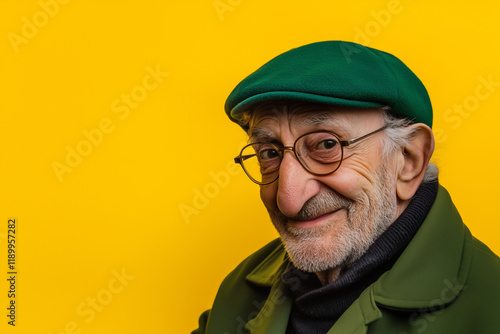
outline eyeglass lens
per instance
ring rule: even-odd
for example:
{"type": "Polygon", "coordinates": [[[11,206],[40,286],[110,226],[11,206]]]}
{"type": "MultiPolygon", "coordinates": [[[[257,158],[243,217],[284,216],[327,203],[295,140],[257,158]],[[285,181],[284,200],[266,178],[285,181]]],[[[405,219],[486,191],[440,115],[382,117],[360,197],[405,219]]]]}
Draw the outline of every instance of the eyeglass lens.
{"type": "MultiPolygon", "coordinates": [[[[294,149],[296,157],[305,169],[317,175],[326,175],[331,173],[337,169],[341,162],[342,158],[342,148],[337,137],[330,133],[326,132],[313,132],[302,136],[297,139],[294,149]]],[[[244,147],[241,153],[242,161],[243,166],[249,176],[259,183],[266,183],[274,181],[278,176],[281,162],[283,158],[284,148],[274,144],[268,143],[253,143],[244,147]]]]}

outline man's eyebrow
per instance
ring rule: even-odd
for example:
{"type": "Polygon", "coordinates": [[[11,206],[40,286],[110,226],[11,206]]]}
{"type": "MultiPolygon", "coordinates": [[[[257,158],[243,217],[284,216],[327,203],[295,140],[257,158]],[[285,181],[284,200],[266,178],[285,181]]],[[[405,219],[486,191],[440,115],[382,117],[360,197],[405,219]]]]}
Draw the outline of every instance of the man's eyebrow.
{"type": "Polygon", "coordinates": [[[303,114],[298,121],[299,126],[300,125],[307,126],[317,126],[325,124],[330,126],[332,125],[336,125],[340,122],[334,120],[336,119],[332,117],[332,112],[319,112],[321,113],[317,113],[303,114]]]}
{"type": "Polygon", "coordinates": [[[249,130],[249,140],[252,141],[265,141],[263,142],[271,141],[276,139],[276,135],[271,131],[267,129],[263,128],[255,127],[249,130]]]}

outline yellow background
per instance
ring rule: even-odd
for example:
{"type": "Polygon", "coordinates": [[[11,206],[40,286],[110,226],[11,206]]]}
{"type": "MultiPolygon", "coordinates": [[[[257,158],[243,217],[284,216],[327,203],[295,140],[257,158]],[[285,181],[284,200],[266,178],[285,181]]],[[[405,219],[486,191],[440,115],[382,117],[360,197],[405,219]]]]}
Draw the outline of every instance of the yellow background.
{"type": "Polygon", "coordinates": [[[258,196],[258,187],[230,164],[245,138],[239,127],[229,122],[222,109],[226,96],[242,78],[276,55],[296,46],[322,40],[338,39],[359,42],[397,55],[419,76],[428,89],[435,110],[434,128],[440,132],[434,160],[441,168],[440,181],[447,188],[473,234],[500,254],[498,207],[500,183],[500,142],[498,132],[500,117],[500,1],[472,1],[389,0],[377,1],[304,1],[232,0],[209,1],[99,1],[73,0],[63,4],[52,0],[30,1],[0,1],[0,310],[0,332],[4,333],[185,333],[197,327],[198,314],[210,307],[220,282],[243,258],[276,236],[258,196]],[[17,327],[7,326],[7,219],[17,218],[17,327]],[[88,154],[59,180],[52,164],[66,164],[68,148],[88,154]],[[89,148],[83,131],[98,129],[102,122],[109,122],[101,140],[89,148]],[[141,100],[125,116],[121,98],[132,93],[141,100]],[[154,81],[147,70],[168,72],[154,81]],[[469,106],[461,115],[452,109],[454,104],[469,106]],[[91,300],[97,300],[93,319],[90,315],[91,300]],[[123,271],[127,277],[123,283],[115,278],[123,271]],[[487,88],[481,79],[497,83],[487,88]],[[33,30],[24,27],[36,23],[33,30]]]}

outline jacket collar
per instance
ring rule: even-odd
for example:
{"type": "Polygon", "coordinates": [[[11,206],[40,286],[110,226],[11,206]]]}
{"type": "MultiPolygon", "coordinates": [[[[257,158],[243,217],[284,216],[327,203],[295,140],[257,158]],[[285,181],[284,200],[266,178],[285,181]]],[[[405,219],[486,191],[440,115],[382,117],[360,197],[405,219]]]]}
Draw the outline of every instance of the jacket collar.
{"type": "MultiPolygon", "coordinates": [[[[371,295],[376,304],[388,308],[409,311],[442,308],[453,302],[464,288],[471,262],[471,248],[472,238],[469,231],[463,224],[459,214],[452,202],[448,192],[440,185],[436,199],[424,222],[412,240],[391,270],[382,275],[373,285],[371,295]]],[[[288,262],[283,245],[281,244],[252,271],[245,277],[249,282],[264,287],[271,287],[281,281],[281,276],[288,262]]]]}
{"type": "Polygon", "coordinates": [[[270,287],[274,285],[276,281],[281,280],[281,276],[284,271],[288,262],[286,252],[282,243],[280,243],[276,249],[269,255],[252,271],[245,278],[250,282],[256,285],[264,287],[270,287]]]}
{"type": "Polygon", "coordinates": [[[258,286],[270,288],[269,296],[257,316],[248,322],[245,327],[253,334],[263,334],[267,333],[280,334],[285,334],[292,305],[292,299],[281,278],[282,275],[288,263],[286,252],[281,242],[278,247],[268,256],[251,272],[245,277],[248,281],[258,286]]]}
{"type": "Polygon", "coordinates": [[[471,264],[471,256],[472,238],[470,232],[465,226],[447,191],[440,185],[437,197],[423,224],[391,270],[387,271],[374,285],[374,297],[377,304],[390,308],[412,310],[420,310],[442,308],[453,302],[465,287],[465,284],[471,264]]]}

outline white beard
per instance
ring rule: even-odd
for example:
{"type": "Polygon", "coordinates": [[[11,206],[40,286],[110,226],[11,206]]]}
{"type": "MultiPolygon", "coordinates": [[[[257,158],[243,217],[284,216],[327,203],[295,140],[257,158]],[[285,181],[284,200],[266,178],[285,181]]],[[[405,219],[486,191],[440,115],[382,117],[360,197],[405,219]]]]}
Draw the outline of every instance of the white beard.
{"type": "Polygon", "coordinates": [[[290,259],[297,268],[309,272],[319,272],[348,265],[359,259],[374,242],[392,223],[396,217],[397,208],[394,181],[390,180],[385,166],[381,166],[375,177],[375,193],[367,194],[367,197],[359,201],[348,199],[331,189],[327,192],[323,192],[308,200],[304,205],[299,213],[293,217],[286,217],[277,209],[269,212],[272,222],[279,233],[290,259]],[[336,210],[340,210],[325,223],[313,229],[306,229],[296,228],[287,223],[288,219],[297,220],[310,220],[336,210]]]}

